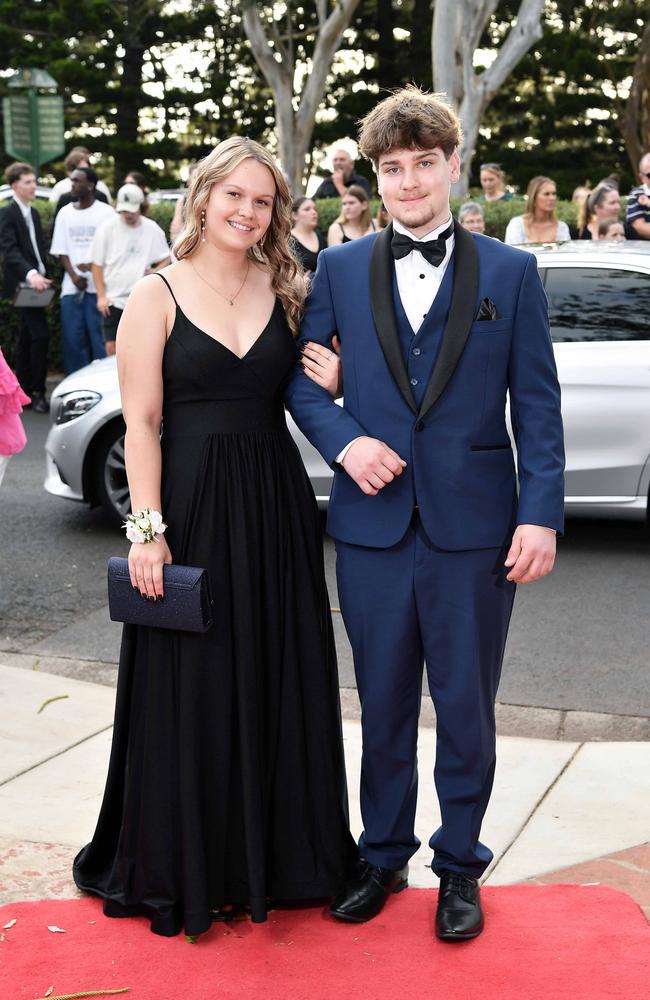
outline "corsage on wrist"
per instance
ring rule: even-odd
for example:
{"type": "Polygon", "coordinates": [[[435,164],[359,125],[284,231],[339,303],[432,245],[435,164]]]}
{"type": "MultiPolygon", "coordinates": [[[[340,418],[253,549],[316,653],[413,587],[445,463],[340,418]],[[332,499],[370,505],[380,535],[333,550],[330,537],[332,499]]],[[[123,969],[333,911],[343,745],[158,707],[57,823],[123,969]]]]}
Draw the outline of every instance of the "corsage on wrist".
{"type": "Polygon", "coordinates": [[[149,508],[128,514],[123,527],[126,531],[126,538],[133,543],[147,543],[155,541],[158,534],[163,534],[167,526],[163,521],[161,513],[149,508]]]}

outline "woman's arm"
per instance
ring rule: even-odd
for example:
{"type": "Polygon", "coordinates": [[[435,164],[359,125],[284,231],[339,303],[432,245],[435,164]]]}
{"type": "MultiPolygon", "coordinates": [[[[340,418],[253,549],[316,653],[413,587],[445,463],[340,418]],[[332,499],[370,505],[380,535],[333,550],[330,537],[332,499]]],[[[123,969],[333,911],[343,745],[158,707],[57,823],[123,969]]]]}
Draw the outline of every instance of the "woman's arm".
{"type": "Polygon", "coordinates": [[[328,247],[338,245],[342,243],[343,235],[340,224],[335,222],[329,226],[328,232],[327,243],[328,247]]]}
{"type": "Polygon", "coordinates": [[[516,216],[511,218],[506,228],[504,239],[505,244],[516,245],[525,242],[525,234],[523,230],[522,217],[520,216],[516,216]]]}
{"type": "MultiPolygon", "coordinates": [[[[172,300],[161,279],[152,276],[137,283],[130,295],[120,323],[116,351],[124,420],[126,424],[125,448],[126,468],[133,512],[148,508],[164,513],[161,509],[161,459],[160,436],[163,394],[162,361],[172,300]]],[[[150,599],[163,596],[163,564],[173,561],[164,537],[158,535],[153,543],[133,543],[129,554],[129,566],[133,586],[150,599]]]]}

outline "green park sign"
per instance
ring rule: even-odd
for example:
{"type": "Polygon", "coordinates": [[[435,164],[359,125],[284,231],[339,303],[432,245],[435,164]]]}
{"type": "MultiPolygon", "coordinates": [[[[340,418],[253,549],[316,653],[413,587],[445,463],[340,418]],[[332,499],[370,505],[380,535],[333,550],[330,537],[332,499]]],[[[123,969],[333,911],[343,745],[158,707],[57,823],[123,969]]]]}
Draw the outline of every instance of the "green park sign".
{"type": "Polygon", "coordinates": [[[30,163],[37,170],[43,164],[63,153],[65,148],[63,97],[52,93],[43,94],[38,92],[39,88],[56,89],[56,83],[48,73],[42,70],[19,70],[9,82],[9,86],[21,90],[2,99],[5,150],[13,157],[30,163]]]}

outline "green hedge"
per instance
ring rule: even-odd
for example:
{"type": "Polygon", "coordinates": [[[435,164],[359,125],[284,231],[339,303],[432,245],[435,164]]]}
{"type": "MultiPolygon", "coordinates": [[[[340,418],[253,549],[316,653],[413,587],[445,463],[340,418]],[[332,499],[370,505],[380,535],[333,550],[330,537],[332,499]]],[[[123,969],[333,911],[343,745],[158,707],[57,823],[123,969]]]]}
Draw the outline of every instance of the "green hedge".
{"type": "MultiPolygon", "coordinates": [[[[519,196],[507,202],[483,203],[486,222],[486,234],[502,239],[508,222],[513,216],[522,214],[525,210],[525,200],[519,196]]],[[[14,362],[16,335],[18,328],[16,313],[7,300],[0,300],[0,346],[10,366],[14,362]]],[[[61,371],[59,306],[57,297],[48,312],[48,324],[51,332],[49,356],[50,371],[61,371]]],[[[340,199],[320,199],[317,203],[319,214],[319,229],[326,237],[329,226],[340,214],[340,199]]],[[[174,203],[164,202],[150,206],[148,216],[158,223],[167,235],[174,210],[174,203]]],[[[572,227],[577,226],[577,206],[571,202],[557,201],[557,216],[572,227]]],[[[52,225],[53,206],[48,202],[38,200],[33,204],[40,212],[47,244],[52,225]]],[[[52,274],[57,288],[61,284],[62,270],[55,259],[52,263],[52,274]]],[[[469,199],[452,199],[451,207],[455,216],[462,201],[469,199]]],[[[372,203],[372,212],[375,217],[381,203],[377,198],[372,203]]]]}
{"type": "MultiPolygon", "coordinates": [[[[514,216],[523,214],[526,209],[526,200],[522,197],[516,197],[506,202],[489,203],[481,202],[485,215],[486,227],[485,231],[487,235],[503,239],[508,222],[514,216]]],[[[319,216],[318,230],[326,237],[329,226],[340,214],[340,201],[336,199],[318,199],[317,204],[319,216]]],[[[577,207],[574,203],[566,201],[557,201],[557,216],[571,227],[577,227],[577,207]]],[[[451,204],[452,213],[456,216],[460,205],[468,200],[479,200],[476,193],[465,198],[452,199],[451,204]]],[[[371,204],[373,218],[376,216],[381,203],[378,199],[374,199],[371,204]]]]}

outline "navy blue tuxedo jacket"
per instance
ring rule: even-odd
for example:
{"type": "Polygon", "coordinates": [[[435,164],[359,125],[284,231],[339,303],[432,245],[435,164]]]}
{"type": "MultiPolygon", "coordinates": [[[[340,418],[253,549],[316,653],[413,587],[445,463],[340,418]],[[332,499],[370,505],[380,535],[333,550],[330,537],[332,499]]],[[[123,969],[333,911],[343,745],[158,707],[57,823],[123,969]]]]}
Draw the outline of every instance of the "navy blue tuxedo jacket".
{"type": "Polygon", "coordinates": [[[419,405],[415,402],[398,333],[393,291],[392,229],[321,252],[300,336],[330,346],[334,333],[340,337],[344,379],[344,407],[339,406],[297,366],[286,387],[286,404],[298,426],[330,465],[350,440],[364,434],[384,441],[408,463],[403,473],[374,496],[366,496],[342,468],[336,467],[329,508],[328,531],[335,538],[348,543],[381,548],[396,544],[407,530],[416,503],[425,529],[434,544],[446,550],[477,549],[505,545],[516,524],[535,524],[563,530],[564,456],[559,387],[549,331],[547,303],[534,255],[469,232],[456,224],[451,302],[428,385],[419,405]],[[475,321],[481,301],[488,296],[497,307],[498,319],[475,321]],[[517,452],[517,469],[506,426],[507,393],[517,452]]]}

